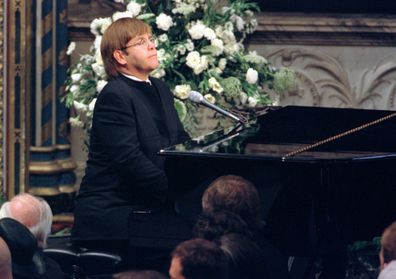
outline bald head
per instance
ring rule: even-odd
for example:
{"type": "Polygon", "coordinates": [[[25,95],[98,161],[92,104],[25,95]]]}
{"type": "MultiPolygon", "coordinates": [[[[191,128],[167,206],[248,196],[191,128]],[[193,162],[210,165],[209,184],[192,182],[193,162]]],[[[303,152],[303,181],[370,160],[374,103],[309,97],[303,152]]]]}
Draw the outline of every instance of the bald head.
{"type": "Polygon", "coordinates": [[[39,223],[40,219],[41,212],[40,207],[40,201],[33,196],[28,194],[21,194],[14,197],[10,202],[9,206],[9,210],[12,216],[12,218],[18,221],[28,227],[31,227],[39,223]]]}
{"type": "Polygon", "coordinates": [[[12,278],[11,258],[11,254],[9,249],[7,245],[4,240],[0,237],[0,278],[4,279],[8,279],[12,278]]]}

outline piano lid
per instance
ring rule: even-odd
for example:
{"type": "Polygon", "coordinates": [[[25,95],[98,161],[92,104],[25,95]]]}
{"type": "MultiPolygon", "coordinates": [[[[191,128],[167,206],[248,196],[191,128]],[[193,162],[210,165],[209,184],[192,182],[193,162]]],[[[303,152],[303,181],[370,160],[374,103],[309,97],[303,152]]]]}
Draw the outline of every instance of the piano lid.
{"type": "Polygon", "coordinates": [[[289,106],[266,113],[247,126],[238,125],[224,130],[214,132],[201,138],[197,138],[178,145],[172,146],[160,151],[160,155],[173,156],[200,156],[283,161],[296,162],[317,162],[376,160],[396,157],[396,113],[391,111],[331,108],[289,106]]]}

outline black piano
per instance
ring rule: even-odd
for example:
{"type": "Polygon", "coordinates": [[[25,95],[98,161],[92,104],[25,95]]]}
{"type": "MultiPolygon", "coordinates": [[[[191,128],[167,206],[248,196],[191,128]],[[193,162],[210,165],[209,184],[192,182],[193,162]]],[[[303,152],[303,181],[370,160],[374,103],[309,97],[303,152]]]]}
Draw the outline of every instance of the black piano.
{"type": "Polygon", "coordinates": [[[185,197],[196,197],[196,204],[200,204],[200,192],[196,190],[220,175],[231,174],[240,175],[252,181],[257,187],[261,195],[263,217],[266,222],[269,239],[285,253],[291,255],[319,255],[332,247],[334,243],[346,243],[356,240],[368,240],[380,235],[384,228],[396,219],[396,114],[390,111],[289,106],[270,109],[264,114],[250,121],[248,125],[238,125],[162,150],[160,154],[167,157],[167,171],[175,198],[181,200],[185,197]]]}

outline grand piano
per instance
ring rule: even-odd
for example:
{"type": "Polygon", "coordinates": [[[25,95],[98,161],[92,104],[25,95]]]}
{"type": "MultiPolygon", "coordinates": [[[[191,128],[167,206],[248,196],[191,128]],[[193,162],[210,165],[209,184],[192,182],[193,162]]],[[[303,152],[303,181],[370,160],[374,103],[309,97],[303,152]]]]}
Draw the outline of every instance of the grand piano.
{"type": "Polygon", "coordinates": [[[355,240],[368,240],[380,235],[384,228],[396,219],[396,114],[390,111],[288,106],[280,108],[269,108],[263,115],[250,120],[248,124],[239,124],[184,143],[161,150],[160,155],[167,157],[167,170],[175,199],[181,201],[181,214],[192,215],[197,214],[197,208],[188,204],[192,202],[199,206],[202,187],[218,176],[226,174],[240,175],[252,181],[258,188],[262,202],[262,211],[269,239],[287,255],[321,255],[339,243],[345,244],[355,240]]]}

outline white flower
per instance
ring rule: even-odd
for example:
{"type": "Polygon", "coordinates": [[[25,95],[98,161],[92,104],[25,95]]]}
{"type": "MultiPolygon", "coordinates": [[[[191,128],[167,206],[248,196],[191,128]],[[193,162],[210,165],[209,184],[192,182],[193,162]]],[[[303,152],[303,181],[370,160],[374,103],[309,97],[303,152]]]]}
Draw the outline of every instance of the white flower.
{"type": "Polygon", "coordinates": [[[198,40],[203,38],[206,27],[201,21],[197,21],[188,31],[190,35],[193,40],[198,40]]]}
{"type": "Polygon", "coordinates": [[[218,50],[213,54],[216,56],[218,56],[222,54],[224,50],[224,44],[222,40],[216,38],[211,41],[211,45],[215,47],[218,50]]]}
{"type": "Polygon", "coordinates": [[[104,33],[109,26],[110,26],[112,22],[110,18],[104,18],[102,21],[102,23],[100,27],[100,33],[103,34],[104,34],[104,33]]]}
{"type": "Polygon", "coordinates": [[[86,111],[88,107],[88,106],[82,103],[77,101],[73,101],[73,105],[75,109],[77,112],[78,113],[82,113],[86,111]]]}
{"type": "Polygon", "coordinates": [[[167,34],[163,34],[159,36],[158,39],[160,42],[164,42],[168,41],[168,37],[167,34]]]}
{"type": "Polygon", "coordinates": [[[226,22],[224,26],[226,28],[224,29],[230,32],[234,32],[234,26],[232,22],[228,21],[229,22],[226,22]]]}
{"type": "Polygon", "coordinates": [[[227,63],[227,59],[225,58],[221,58],[219,61],[218,66],[223,72],[226,67],[227,63]]]}
{"type": "Polygon", "coordinates": [[[132,12],[128,11],[124,11],[126,12],[115,12],[112,17],[113,21],[115,21],[122,18],[133,18],[133,16],[132,12]]]}
{"type": "Polygon", "coordinates": [[[101,65],[97,63],[93,63],[92,66],[93,71],[100,77],[103,77],[103,79],[106,75],[105,69],[104,69],[103,65],[101,65]]]}
{"type": "Polygon", "coordinates": [[[186,47],[189,52],[190,50],[190,52],[194,50],[195,46],[194,48],[194,44],[192,40],[188,39],[187,40],[186,47]]]}
{"type": "Polygon", "coordinates": [[[75,127],[82,128],[84,125],[85,124],[76,117],[70,117],[69,120],[69,122],[72,127],[75,127]]]}
{"type": "Polygon", "coordinates": [[[252,97],[248,97],[248,106],[250,107],[254,107],[256,106],[258,101],[257,100],[256,98],[252,97]]]}
{"type": "Polygon", "coordinates": [[[176,48],[176,50],[180,55],[184,55],[185,54],[187,50],[186,46],[182,45],[178,45],[176,48]]]}
{"type": "Polygon", "coordinates": [[[174,14],[178,14],[179,13],[185,16],[186,16],[196,11],[196,7],[193,5],[185,3],[179,3],[177,8],[172,9],[172,13],[174,14]]]}
{"type": "Polygon", "coordinates": [[[214,40],[216,38],[216,34],[215,34],[214,30],[208,27],[205,27],[204,31],[203,36],[209,40],[214,40]]]}
{"type": "Polygon", "coordinates": [[[150,75],[156,78],[161,78],[165,76],[166,74],[165,70],[162,68],[158,68],[156,69],[150,73],[150,75]]]}
{"type": "Polygon", "coordinates": [[[208,62],[208,57],[206,55],[202,55],[204,56],[201,56],[200,62],[197,66],[193,68],[194,73],[197,75],[201,73],[208,68],[209,60],[208,62]]]}
{"type": "Polygon", "coordinates": [[[231,55],[241,50],[242,48],[240,44],[235,43],[233,44],[226,44],[224,48],[224,52],[229,55],[231,55]]]}
{"type": "Polygon", "coordinates": [[[74,85],[70,86],[69,91],[74,95],[72,96],[76,96],[78,94],[79,90],[79,89],[78,85],[72,84],[74,85]]]}
{"type": "MultiPolygon", "coordinates": [[[[102,36],[96,36],[93,44],[94,48],[100,53],[100,46],[102,38],[102,36]]],[[[97,55],[96,52],[95,55],[97,55]]]]}
{"type": "Polygon", "coordinates": [[[193,68],[200,63],[200,56],[199,52],[195,51],[193,51],[189,53],[186,58],[186,64],[191,68],[193,68]]]}
{"type": "Polygon", "coordinates": [[[216,92],[220,94],[221,93],[222,93],[224,89],[222,87],[218,81],[217,82],[216,78],[212,77],[210,78],[209,78],[208,82],[211,89],[216,92]]]}
{"type": "Polygon", "coordinates": [[[133,1],[129,3],[126,8],[127,10],[127,11],[131,12],[133,18],[134,17],[135,17],[140,14],[141,10],[141,5],[133,1]]]}
{"type": "Polygon", "coordinates": [[[236,39],[234,34],[233,32],[228,30],[224,30],[221,34],[220,36],[223,40],[225,44],[234,44],[236,43],[236,39]]]}
{"type": "Polygon", "coordinates": [[[174,95],[179,98],[183,100],[188,98],[191,90],[191,86],[187,84],[183,84],[181,85],[177,85],[174,90],[174,95]]]}
{"type": "Polygon", "coordinates": [[[99,94],[100,93],[108,82],[105,80],[99,80],[97,83],[96,90],[99,94]]]}
{"type": "Polygon", "coordinates": [[[246,73],[246,78],[247,82],[251,84],[255,84],[258,80],[258,72],[252,68],[249,68],[246,73]]]}
{"type": "Polygon", "coordinates": [[[70,43],[67,49],[66,53],[67,55],[71,55],[73,51],[74,51],[76,47],[76,43],[74,41],[70,43]]]}
{"type": "Polygon", "coordinates": [[[114,0],[114,2],[119,3],[124,3],[124,0],[114,0]]]}
{"type": "Polygon", "coordinates": [[[96,98],[92,99],[93,100],[89,103],[88,107],[88,110],[92,112],[94,109],[97,98],[96,98]]]}
{"type": "Polygon", "coordinates": [[[100,49],[97,49],[95,52],[95,56],[94,56],[96,64],[100,66],[101,66],[105,65],[103,64],[103,60],[101,54],[100,49]]]}
{"type": "Polygon", "coordinates": [[[204,94],[204,98],[210,103],[214,104],[216,101],[215,97],[214,96],[210,94],[206,94],[205,96],[204,94]]]}
{"type": "Polygon", "coordinates": [[[166,31],[170,30],[169,29],[173,24],[172,18],[169,16],[163,13],[161,13],[156,19],[156,24],[159,29],[166,31]]]}
{"type": "Polygon", "coordinates": [[[90,29],[91,33],[97,36],[101,35],[102,25],[107,25],[109,18],[97,18],[93,20],[90,25],[90,29]]]}
{"type": "Polygon", "coordinates": [[[257,64],[266,64],[268,63],[267,59],[260,55],[258,55],[256,51],[250,51],[246,56],[245,54],[245,59],[249,62],[257,64]]]}
{"type": "Polygon", "coordinates": [[[243,30],[245,26],[245,22],[242,17],[235,15],[234,14],[231,18],[232,21],[235,22],[236,26],[238,31],[242,31],[243,30]]]}
{"type": "Polygon", "coordinates": [[[248,98],[248,96],[245,92],[241,92],[240,95],[240,100],[242,105],[243,103],[243,105],[247,102],[248,98]]]}
{"type": "Polygon", "coordinates": [[[81,79],[82,75],[81,73],[73,73],[75,74],[71,74],[71,79],[73,82],[77,82],[81,79]]]}
{"type": "Polygon", "coordinates": [[[186,58],[186,65],[193,69],[194,74],[198,75],[199,74],[206,70],[208,66],[208,58],[206,55],[200,56],[199,52],[195,51],[193,51],[189,53],[186,58]]]}

